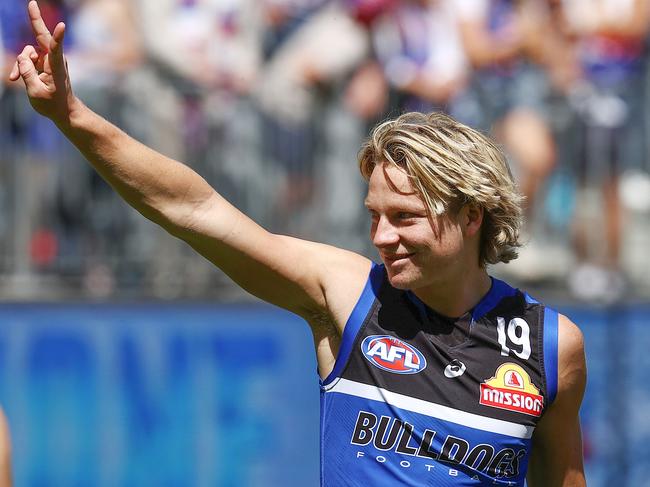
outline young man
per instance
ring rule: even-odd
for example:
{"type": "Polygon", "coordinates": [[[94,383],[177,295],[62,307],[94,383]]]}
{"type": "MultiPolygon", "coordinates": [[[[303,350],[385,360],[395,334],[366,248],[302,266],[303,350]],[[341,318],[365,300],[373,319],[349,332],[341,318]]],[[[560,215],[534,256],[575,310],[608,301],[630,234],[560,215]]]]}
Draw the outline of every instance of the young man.
{"type": "Polygon", "coordinates": [[[60,23],[50,35],[34,0],[27,6],[41,53],[26,45],[11,74],[12,81],[22,78],[34,109],[51,119],[130,205],[189,244],[253,295],[303,316],[312,328],[322,386],[321,482],[327,486],[472,485],[523,485],[526,476],[530,486],[584,486],[578,411],[585,383],[585,365],[581,332],[569,320],[487,274],[485,265],[514,258],[521,212],[518,195],[503,156],[486,137],[442,115],[408,114],[377,127],[360,155],[361,169],[369,184],[366,204],[372,216],[371,237],[384,263],[379,266],[354,253],[265,231],[228,203],[192,170],[143,146],[86,108],[72,93],[62,49],[65,26],[60,23]]]}

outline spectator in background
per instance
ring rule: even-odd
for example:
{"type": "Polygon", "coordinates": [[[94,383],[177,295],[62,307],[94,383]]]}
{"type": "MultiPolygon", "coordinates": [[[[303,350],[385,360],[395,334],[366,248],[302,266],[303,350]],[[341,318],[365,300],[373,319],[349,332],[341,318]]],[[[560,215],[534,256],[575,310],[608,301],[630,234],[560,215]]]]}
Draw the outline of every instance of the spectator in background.
{"type": "MultiPolygon", "coordinates": [[[[7,263],[8,269],[16,279],[23,292],[29,292],[31,280],[36,271],[50,269],[54,262],[54,255],[50,253],[47,259],[39,259],[38,242],[41,235],[51,236],[51,232],[43,223],[45,214],[50,211],[53,176],[49,173],[62,156],[63,139],[50,123],[43,123],[40,118],[34,117],[29,103],[25,103],[23,87],[13,84],[5,87],[4,93],[0,93],[0,149],[1,177],[8,182],[0,194],[0,207],[4,216],[0,225],[0,245],[10,249],[12,256],[7,263]],[[6,224],[9,228],[1,228],[6,224]]],[[[16,55],[31,36],[24,1],[0,1],[0,18],[2,43],[6,52],[16,55]]],[[[67,16],[67,8],[62,0],[46,0],[41,3],[44,22],[51,28],[67,16]]]]}
{"type": "Polygon", "coordinates": [[[256,94],[263,122],[263,153],[281,168],[284,175],[284,182],[280,182],[280,199],[274,203],[279,214],[295,214],[315,196],[314,174],[317,154],[316,147],[321,143],[318,134],[321,129],[322,103],[327,90],[346,79],[368,54],[368,41],[364,29],[349,16],[345,6],[340,3],[309,0],[280,2],[275,0],[265,3],[267,28],[266,62],[258,80],[256,94]]]}
{"type": "MultiPolygon", "coordinates": [[[[12,54],[5,52],[2,25],[2,20],[0,17],[0,106],[4,106],[5,101],[3,97],[5,86],[8,81],[9,74],[11,69],[11,62],[12,54]]],[[[4,167],[6,163],[4,146],[5,146],[4,134],[7,128],[8,113],[3,109],[0,115],[0,155],[0,163],[4,167]]],[[[9,206],[7,201],[8,197],[6,191],[0,191],[0,215],[9,215],[9,206]]],[[[9,235],[9,225],[0,222],[0,246],[9,235]]],[[[4,182],[8,177],[4,170],[0,170],[0,186],[7,186],[4,182]]]]}
{"type": "Polygon", "coordinates": [[[382,66],[385,76],[394,92],[392,105],[400,111],[421,111],[442,110],[461,120],[467,120],[470,116],[466,111],[463,97],[469,80],[468,62],[462,44],[455,9],[451,0],[409,0],[400,3],[375,24],[374,33],[375,52],[382,66]]]}
{"type": "MultiPolygon", "coordinates": [[[[126,0],[78,0],[69,2],[70,45],[68,59],[69,71],[78,80],[76,91],[87,100],[87,104],[118,123],[124,124],[126,120],[123,112],[126,105],[129,74],[142,63],[142,50],[131,3],[126,0]]],[[[95,173],[78,165],[80,155],[75,151],[69,150],[61,164],[72,164],[76,169],[57,171],[53,210],[58,213],[57,219],[47,219],[60,222],[58,246],[62,261],[69,262],[71,254],[83,257],[79,262],[84,279],[92,294],[106,295],[112,291],[114,270],[109,264],[111,256],[129,254],[124,247],[128,221],[124,206],[116,200],[107,184],[95,173]],[[99,287],[91,283],[104,283],[99,287]]]]}
{"type": "MultiPolygon", "coordinates": [[[[155,148],[186,161],[212,183],[219,181],[220,189],[240,207],[250,209],[250,193],[255,193],[254,186],[259,172],[252,169],[256,167],[256,119],[249,96],[257,80],[261,59],[261,9],[257,0],[137,0],[136,5],[147,64],[138,74],[133,85],[133,102],[140,106],[140,117],[147,121],[134,132],[155,148]]],[[[155,238],[145,255],[146,260],[156,259],[146,267],[146,272],[151,274],[152,288],[157,296],[173,297],[186,288],[209,286],[204,280],[209,278],[204,267],[190,268],[184,247],[173,241],[155,238]]]]}
{"type": "MultiPolygon", "coordinates": [[[[369,41],[369,52],[365,60],[358,65],[347,82],[344,93],[344,99],[345,105],[350,112],[354,114],[370,128],[385,111],[388,105],[388,86],[381,66],[378,62],[373,43],[369,41]]],[[[344,4],[351,18],[366,31],[369,37],[376,22],[383,17],[391,13],[395,3],[391,0],[346,0],[344,4]]]]}
{"type": "Polygon", "coordinates": [[[202,171],[210,181],[213,177],[207,160],[222,161],[224,130],[228,130],[226,120],[230,121],[242,110],[241,97],[248,95],[257,78],[260,62],[261,13],[254,0],[138,0],[144,46],[155,78],[146,80],[147,91],[156,93],[160,103],[149,106],[154,124],[147,137],[157,148],[166,148],[202,171]]]}
{"type": "MultiPolygon", "coordinates": [[[[47,211],[56,212],[56,219],[48,215],[47,220],[57,222],[55,244],[60,270],[66,273],[74,272],[84,276],[84,282],[102,282],[101,292],[96,285],[90,292],[96,295],[107,294],[112,291],[114,269],[109,266],[110,256],[126,253],[123,246],[127,232],[125,209],[114,196],[104,181],[93,172],[79,165],[79,154],[62,145],[60,152],[66,153],[60,162],[66,169],[55,171],[52,176],[56,181],[53,197],[54,203],[49,206],[47,211]]],[[[79,81],[76,90],[90,105],[110,119],[122,123],[126,122],[122,112],[125,105],[127,80],[131,71],[141,63],[141,52],[139,39],[135,32],[133,13],[129,2],[125,0],[80,0],[68,3],[67,17],[70,28],[70,53],[68,57],[69,70],[79,81]]],[[[41,231],[38,235],[42,240],[46,234],[41,231]]]]}
{"type": "Polygon", "coordinates": [[[229,112],[233,95],[248,94],[256,78],[259,65],[259,47],[260,13],[253,0],[138,0],[137,4],[144,47],[151,70],[144,81],[148,94],[155,93],[158,102],[146,108],[151,111],[152,127],[146,138],[159,148],[163,148],[195,165],[200,164],[202,155],[209,150],[209,107],[213,95],[218,97],[219,111],[229,112]]]}
{"type": "Polygon", "coordinates": [[[578,211],[575,220],[575,247],[579,266],[569,282],[575,295],[583,298],[608,300],[615,299],[623,293],[625,285],[621,270],[621,256],[623,213],[619,188],[620,176],[623,171],[633,169],[638,172],[643,166],[645,153],[644,77],[645,73],[646,45],[649,23],[649,6],[647,0],[564,0],[562,4],[566,25],[575,42],[575,47],[583,76],[579,83],[574,83],[572,99],[579,119],[581,138],[578,181],[583,203],[578,205],[578,210],[597,207],[592,201],[584,201],[588,188],[600,188],[602,195],[602,211],[590,219],[586,211],[578,211]],[[594,249],[594,242],[601,247],[594,249]]]}
{"type": "MultiPolygon", "coordinates": [[[[6,50],[11,53],[19,53],[21,42],[29,39],[30,32],[26,21],[23,3],[15,0],[0,2],[0,30],[3,36],[3,43],[6,50]]],[[[44,2],[43,14],[45,19],[48,14],[48,2],[44,2]]]]}
{"type": "Polygon", "coordinates": [[[5,52],[1,18],[0,21],[0,98],[1,98],[6,84],[11,67],[10,60],[12,56],[5,52]]]}
{"type": "Polygon", "coordinates": [[[2,31],[2,22],[0,22],[0,84],[0,97],[4,89],[5,82],[8,77],[9,72],[11,68],[10,68],[9,64],[6,59],[11,57],[6,55],[4,47],[2,31]]]}
{"type": "Polygon", "coordinates": [[[139,65],[142,59],[142,49],[135,18],[131,3],[126,0],[76,0],[71,2],[70,34],[75,44],[68,54],[69,69],[79,82],[78,90],[92,90],[95,97],[103,90],[115,91],[119,88],[124,75],[139,65]]]}
{"type": "Polygon", "coordinates": [[[565,16],[563,8],[563,0],[545,0],[538,5],[537,16],[535,21],[537,28],[532,31],[533,35],[529,46],[528,53],[532,60],[544,68],[553,92],[557,95],[567,96],[571,92],[572,88],[581,78],[581,72],[574,46],[574,38],[565,16]]]}
{"type": "Polygon", "coordinates": [[[462,38],[466,52],[475,71],[473,87],[479,99],[481,110],[480,119],[470,122],[492,132],[513,159],[513,168],[527,202],[525,207],[529,233],[533,231],[531,223],[535,214],[539,190],[556,164],[556,149],[550,128],[544,116],[545,101],[549,88],[546,76],[542,69],[531,62],[529,56],[536,52],[545,18],[545,4],[540,0],[466,0],[454,3],[458,11],[462,38]]]}

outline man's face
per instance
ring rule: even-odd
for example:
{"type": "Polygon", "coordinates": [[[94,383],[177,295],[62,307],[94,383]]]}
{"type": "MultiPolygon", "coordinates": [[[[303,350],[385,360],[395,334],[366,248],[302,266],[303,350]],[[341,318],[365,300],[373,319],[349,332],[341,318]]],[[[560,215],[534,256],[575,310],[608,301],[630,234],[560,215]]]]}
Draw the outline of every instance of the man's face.
{"type": "Polygon", "coordinates": [[[463,233],[455,215],[430,216],[424,203],[414,191],[406,173],[393,165],[377,164],[370,177],[366,205],[372,217],[371,239],[386,267],[389,280],[395,288],[415,290],[443,284],[453,276],[454,269],[461,269],[465,257],[463,233]]]}

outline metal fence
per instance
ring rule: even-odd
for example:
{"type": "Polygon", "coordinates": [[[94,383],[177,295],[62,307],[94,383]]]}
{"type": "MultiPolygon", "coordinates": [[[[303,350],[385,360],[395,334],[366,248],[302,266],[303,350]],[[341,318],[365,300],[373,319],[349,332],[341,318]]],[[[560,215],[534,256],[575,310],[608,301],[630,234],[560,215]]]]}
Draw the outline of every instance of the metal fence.
{"type": "MultiPolygon", "coordinates": [[[[0,272],[3,297],[16,299],[125,296],[171,298],[226,297],[232,294],[222,276],[180,242],[173,239],[124,204],[90,168],[72,146],[57,133],[52,124],[32,113],[23,93],[19,89],[6,91],[1,99],[0,148],[2,190],[0,194],[0,272]]],[[[356,152],[367,128],[336,105],[322,106],[317,122],[295,132],[262,115],[249,99],[238,99],[212,113],[209,106],[188,103],[186,116],[197,126],[186,132],[177,126],[192,122],[172,119],[119,93],[102,93],[102,100],[94,94],[82,98],[92,107],[149,145],[183,161],[200,173],[229,200],[269,230],[320,240],[367,254],[367,224],[362,203],[365,185],[356,167],[356,152]]]]}
{"type": "MultiPolygon", "coordinates": [[[[5,299],[60,299],[83,297],[233,298],[239,292],[217,271],[190,250],[125,205],[87,165],[73,147],[56,132],[52,124],[33,113],[20,89],[6,91],[1,99],[0,130],[0,291],[5,299]]],[[[369,127],[345,110],[335,97],[324,98],[311,124],[293,132],[264,116],[250,99],[240,98],[212,112],[210,106],[185,106],[198,128],[190,132],[178,129],[178,120],[165,120],[164,113],[138,104],[137,98],[120,93],[104,93],[102,101],[86,95],[86,102],[144,142],[189,164],[232,202],[269,230],[326,242],[373,256],[367,236],[369,225],[362,203],[366,186],[356,168],[356,153],[369,127]]],[[[571,233],[572,213],[579,211],[587,216],[590,246],[597,248],[604,238],[602,197],[595,182],[577,197],[569,165],[560,166],[547,182],[541,207],[537,210],[531,245],[523,250],[520,262],[494,268],[493,272],[542,293],[567,291],[567,277],[575,264],[571,233]]],[[[640,298],[650,296],[650,263],[646,251],[650,243],[650,212],[633,203],[625,207],[622,261],[630,295],[640,298]]],[[[642,197],[648,190],[644,173],[634,172],[621,182],[622,198],[642,197]]]]}

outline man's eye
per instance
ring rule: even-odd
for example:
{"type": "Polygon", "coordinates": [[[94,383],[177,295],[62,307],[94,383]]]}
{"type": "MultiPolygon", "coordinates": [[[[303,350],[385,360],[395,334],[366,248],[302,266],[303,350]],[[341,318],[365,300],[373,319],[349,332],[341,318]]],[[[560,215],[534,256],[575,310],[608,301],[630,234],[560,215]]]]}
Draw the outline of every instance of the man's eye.
{"type": "Polygon", "coordinates": [[[403,220],[404,219],[408,219],[415,218],[417,215],[407,212],[399,212],[397,215],[398,218],[403,220]]]}

